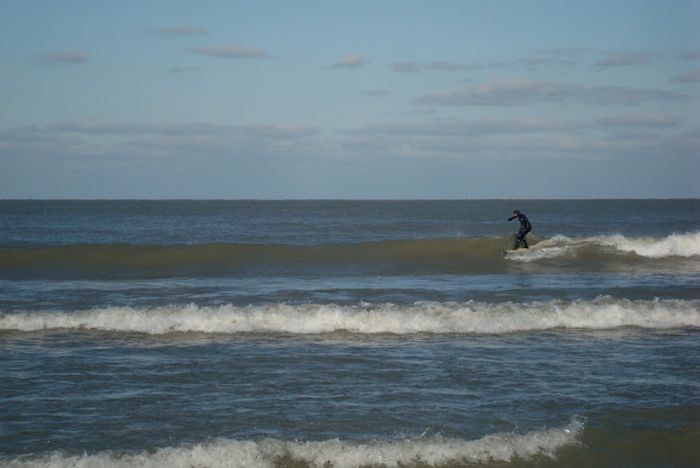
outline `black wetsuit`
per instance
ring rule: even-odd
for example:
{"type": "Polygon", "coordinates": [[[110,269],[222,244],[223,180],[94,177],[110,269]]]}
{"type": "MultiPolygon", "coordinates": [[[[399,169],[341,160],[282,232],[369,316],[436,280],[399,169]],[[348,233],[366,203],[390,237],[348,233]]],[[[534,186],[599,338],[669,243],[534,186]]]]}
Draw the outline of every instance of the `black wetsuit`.
{"type": "Polygon", "coordinates": [[[508,219],[509,222],[517,217],[520,223],[520,228],[518,232],[515,237],[515,241],[513,249],[517,250],[522,242],[524,248],[529,248],[527,241],[525,237],[531,230],[531,225],[527,217],[524,214],[520,213],[515,215],[508,219]]]}

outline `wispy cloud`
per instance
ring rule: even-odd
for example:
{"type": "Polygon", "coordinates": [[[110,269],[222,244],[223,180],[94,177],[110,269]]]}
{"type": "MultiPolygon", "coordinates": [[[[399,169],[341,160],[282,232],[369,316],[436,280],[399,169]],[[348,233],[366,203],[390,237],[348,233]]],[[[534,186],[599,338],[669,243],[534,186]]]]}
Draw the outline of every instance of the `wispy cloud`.
{"type": "Polygon", "coordinates": [[[623,52],[619,53],[611,53],[594,63],[598,69],[605,69],[613,67],[625,66],[642,65],[649,64],[651,60],[651,55],[647,52],[623,52]]]}
{"type": "Polygon", "coordinates": [[[681,54],[680,57],[685,60],[700,60],[700,52],[696,52],[695,51],[691,52],[686,52],[681,54]]]}
{"type": "Polygon", "coordinates": [[[390,136],[399,137],[432,137],[437,138],[454,137],[459,138],[479,136],[512,134],[517,135],[546,132],[550,131],[580,128],[582,124],[578,123],[537,118],[522,118],[520,119],[489,119],[465,121],[439,121],[415,123],[380,123],[349,130],[344,133],[352,135],[377,137],[381,136],[386,137],[390,136]]]}
{"type": "Polygon", "coordinates": [[[37,61],[38,64],[43,65],[74,64],[83,64],[91,60],[90,56],[85,53],[78,51],[60,51],[47,54],[40,57],[37,61]]]}
{"type": "Polygon", "coordinates": [[[166,164],[170,161],[181,162],[206,159],[231,161],[268,160],[267,164],[292,159],[301,159],[324,155],[323,144],[317,137],[320,131],[314,127],[291,125],[223,125],[207,123],[190,123],[170,124],[86,121],[58,123],[44,126],[34,126],[0,129],[0,167],[6,162],[23,158],[41,161],[87,165],[120,166],[152,164],[166,164]]]}
{"type": "Polygon", "coordinates": [[[680,118],[676,115],[658,112],[636,112],[601,118],[596,120],[595,123],[605,128],[618,127],[634,127],[657,128],[665,128],[676,127],[680,122],[680,118]]]}
{"type": "Polygon", "coordinates": [[[700,68],[698,68],[679,75],[673,78],[673,81],[677,82],[686,83],[700,83],[700,68]]]}
{"type": "MultiPolygon", "coordinates": [[[[182,196],[183,188],[193,181],[190,173],[196,173],[206,194],[215,184],[213,180],[219,180],[225,196],[228,190],[238,190],[236,197],[249,197],[257,189],[262,197],[273,173],[279,174],[279,179],[272,186],[280,187],[295,164],[313,164],[328,154],[315,128],[291,125],[224,125],[208,123],[184,123],[174,124],[84,121],[0,129],[0,194],[23,193],[25,197],[43,193],[51,197],[51,192],[62,188],[77,194],[83,193],[85,177],[108,181],[97,185],[91,197],[102,196],[111,188],[123,198],[136,187],[148,194],[153,185],[138,183],[151,173],[167,186],[174,185],[173,196],[182,196]],[[29,184],[24,167],[35,167],[29,184]]],[[[156,191],[153,196],[162,197],[162,192],[156,191]]]]}
{"type": "Polygon", "coordinates": [[[486,63],[462,63],[450,61],[434,61],[428,62],[406,61],[400,61],[389,63],[394,72],[402,73],[416,73],[429,71],[440,72],[463,72],[476,71],[488,69],[511,68],[532,71],[549,66],[570,66],[576,63],[572,60],[559,58],[534,56],[535,57],[525,57],[509,60],[494,61],[486,63]]]}
{"type": "Polygon", "coordinates": [[[393,157],[462,159],[466,157],[489,160],[495,157],[519,158],[526,157],[534,161],[551,158],[588,160],[593,157],[602,161],[613,158],[638,157],[641,153],[653,158],[665,157],[671,147],[678,151],[676,156],[685,157],[700,150],[700,140],[695,136],[683,133],[679,118],[672,114],[638,113],[628,113],[591,120],[573,120],[567,121],[545,118],[493,119],[460,121],[454,120],[438,120],[411,123],[401,122],[372,124],[343,132],[343,147],[349,152],[357,154],[369,154],[376,153],[393,157]]]}
{"type": "Polygon", "coordinates": [[[349,69],[358,68],[367,64],[370,61],[365,57],[358,54],[351,53],[344,56],[335,63],[331,65],[331,68],[342,68],[349,69]]]}
{"type": "Polygon", "coordinates": [[[67,133],[82,135],[120,136],[157,135],[190,136],[194,137],[198,136],[229,135],[235,137],[244,136],[248,137],[252,136],[269,138],[275,140],[283,140],[303,138],[318,132],[316,128],[299,125],[228,125],[208,123],[191,123],[169,124],[117,122],[91,121],[68,121],[40,127],[46,132],[67,133]]]}
{"type": "Polygon", "coordinates": [[[238,45],[218,45],[216,46],[199,47],[187,49],[191,52],[200,55],[219,58],[232,59],[259,59],[268,58],[269,56],[266,52],[261,49],[253,47],[246,47],[238,45]]]}
{"type": "MultiPolygon", "coordinates": [[[[594,67],[601,70],[617,67],[651,64],[652,58],[652,53],[643,51],[617,52],[580,47],[578,48],[558,48],[535,51],[530,55],[513,59],[495,60],[487,62],[477,62],[467,63],[451,61],[431,61],[427,62],[411,61],[398,61],[392,62],[388,65],[397,73],[417,73],[429,71],[440,72],[452,72],[503,69],[523,70],[529,72],[536,71],[546,68],[568,68],[586,62],[590,65],[594,57],[600,57],[597,61],[592,62],[594,67]]],[[[689,53],[683,55],[688,59],[692,59],[695,54],[689,53]]]]}
{"type": "Polygon", "coordinates": [[[147,32],[158,35],[169,36],[207,36],[209,32],[205,29],[201,28],[186,26],[168,26],[166,27],[156,27],[148,29],[147,32]]]}
{"type": "Polygon", "coordinates": [[[697,129],[690,133],[682,126],[679,118],[672,114],[639,112],[608,116],[587,120],[567,120],[535,116],[524,118],[457,120],[432,120],[407,122],[380,122],[327,134],[314,127],[290,125],[224,125],[208,123],[186,123],[172,124],[88,121],[55,123],[50,125],[0,129],[0,163],[21,158],[81,165],[121,166],[162,165],[172,168],[172,163],[198,163],[207,159],[245,164],[254,161],[266,164],[290,164],[301,161],[328,161],[339,157],[360,163],[378,160],[399,161],[403,158],[416,158],[429,162],[441,157],[453,160],[491,161],[495,158],[527,158],[532,161],[577,159],[581,160],[638,157],[641,153],[660,161],[669,154],[694,158],[700,148],[697,129]]]}
{"type": "Polygon", "coordinates": [[[383,89],[376,89],[372,90],[367,90],[363,92],[364,95],[378,98],[382,98],[390,96],[393,93],[389,90],[383,89]]]}
{"type": "Polygon", "coordinates": [[[567,58],[577,58],[588,55],[596,51],[592,48],[584,47],[553,47],[535,51],[539,54],[548,55],[567,58]]]}
{"type": "Polygon", "coordinates": [[[438,93],[421,96],[414,101],[418,104],[426,105],[471,106],[511,106],[542,102],[574,101],[585,104],[608,105],[633,105],[647,101],[668,101],[682,99],[684,95],[664,90],[650,89],[642,89],[614,86],[587,86],[575,84],[558,82],[543,82],[527,80],[494,80],[459,91],[444,93],[438,93]]]}
{"type": "Polygon", "coordinates": [[[535,57],[522,57],[517,59],[491,62],[486,66],[489,68],[506,68],[523,69],[527,71],[533,71],[538,70],[544,67],[550,67],[554,66],[561,67],[569,67],[575,64],[575,62],[571,57],[565,58],[558,58],[534,56],[535,57]]]}
{"type": "Polygon", "coordinates": [[[426,63],[422,63],[413,61],[404,61],[400,62],[393,62],[390,65],[395,72],[404,73],[416,73],[426,71],[439,71],[446,72],[469,71],[479,70],[483,68],[483,66],[478,64],[465,64],[447,61],[435,61],[426,63]]]}
{"type": "Polygon", "coordinates": [[[623,51],[606,49],[582,47],[565,47],[561,48],[552,48],[540,50],[538,54],[561,57],[561,64],[594,60],[592,63],[596,69],[602,70],[616,67],[646,65],[651,63],[654,54],[648,51],[642,50],[623,51]]]}

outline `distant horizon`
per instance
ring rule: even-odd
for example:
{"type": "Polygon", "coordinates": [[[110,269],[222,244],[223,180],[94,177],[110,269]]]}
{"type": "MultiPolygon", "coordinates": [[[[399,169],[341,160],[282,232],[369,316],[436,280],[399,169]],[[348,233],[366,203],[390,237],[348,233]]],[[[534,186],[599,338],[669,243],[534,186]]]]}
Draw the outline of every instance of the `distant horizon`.
{"type": "Polygon", "coordinates": [[[585,198],[531,198],[525,197],[523,198],[419,198],[413,199],[403,198],[288,198],[284,199],[262,198],[0,198],[0,202],[5,201],[35,201],[39,202],[50,201],[245,201],[277,202],[294,201],[331,201],[387,202],[436,201],[627,201],[645,200],[654,201],[671,201],[676,200],[681,201],[696,200],[700,201],[700,197],[607,197],[585,198]]]}

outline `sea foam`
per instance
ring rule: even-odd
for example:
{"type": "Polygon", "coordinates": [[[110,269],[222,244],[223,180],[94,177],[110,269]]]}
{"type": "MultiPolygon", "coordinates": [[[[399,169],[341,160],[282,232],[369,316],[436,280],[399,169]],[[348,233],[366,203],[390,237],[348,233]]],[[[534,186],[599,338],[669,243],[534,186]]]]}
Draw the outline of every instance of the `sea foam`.
{"type": "Polygon", "coordinates": [[[557,235],[539,242],[528,250],[510,251],[506,257],[511,260],[530,262],[544,259],[565,257],[574,258],[581,249],[586,248],[611,249],[615,252],[624,253],[632,253],[638,256],[647,258],[658,259],[669,257],[700,257],[700,231],[695,233],[675,234],[664,237],[629,237],[622,235],[580,237],[570,237],[562,235],[557,235]]]}
{"type": "Polygon", "coordinates": [[[607,237],[600,240],[601,243],[612,245],[620,251],[631,252],[644,257],[655,258],[670,257],[674,256],[683,257],[700,256],[700,232],[685,234],[676,234],[661,238],[629,238],[619,235],[607,237]]]}
{"type": "Polygon", "coordinates": [[[450,463],[475,463],[493,461],[508,462],[515,458],[528,459],[538,455],[555,459],[556,451],[561,447],[577,443],[584,429],[584,420],[575,416],[567,426],[530,432],[522,435],[511,433],[490,434],[476,440],[468,440],[435,436],[396,440],[377,440],[362,442],[333,439],[322,441],[289,441],[268,438],[256,441],[221,439],[199,445],[162,448],[154,451],[135,453],[120,453],[108,451],[93,454],[71,455],[55,452],[39,457],[27,457],[11,460],[6,465],[13,468],[36,467],[165,467],[182,466],[268,468],[288,465],[293,463],[316,467],[332,466],[336,468],[345,468],[365,466],[438,466],[450,463]]]}
{"type": "Polygon", "coordinates": [[[240,306],[229,305],[216,306],[178,305],[149,308],[116,307],[71,311],[23,311],[0,314],[0,331],[81,330],[140,333],[159,335],[173,333],[218,333],[229,334],[246,333],[321,334],[341,331],[362,334],[411,334],[422,333],[445,334],[497,334],[536,331],[562,328],[602,330],[623,327],[636,327],[648,329],[700,328],[700,300],[640,300],[618,299],[605,296],[590,300],[533,302],[529,303],[437,302],[422,302],[406,305],[388,303],[348,305],[324,304],[279,304],[240,306]]]}

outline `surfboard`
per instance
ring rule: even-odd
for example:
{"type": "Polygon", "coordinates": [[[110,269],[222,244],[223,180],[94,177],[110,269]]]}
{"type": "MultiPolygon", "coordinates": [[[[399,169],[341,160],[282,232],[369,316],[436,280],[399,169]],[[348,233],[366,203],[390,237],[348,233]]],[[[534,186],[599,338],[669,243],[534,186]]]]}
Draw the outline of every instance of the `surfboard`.
{"type": "Polygon", "coordinates": [[[530,249],[523,248],[519,248],[517,249],[510,249],[504,250],[504,251],[503,255],[506,256],[510,254],[515,254],[520,252],[521,253],[529,250],[530,249]]]}

